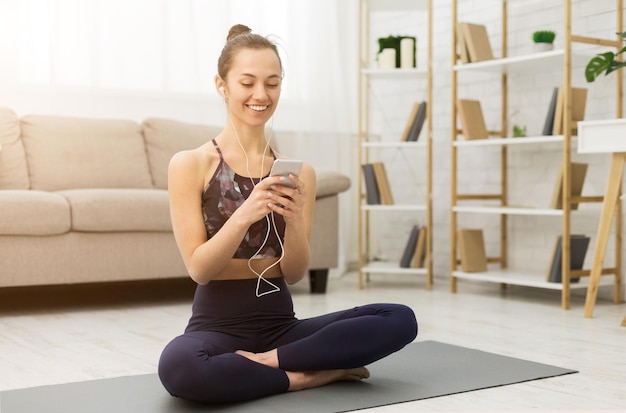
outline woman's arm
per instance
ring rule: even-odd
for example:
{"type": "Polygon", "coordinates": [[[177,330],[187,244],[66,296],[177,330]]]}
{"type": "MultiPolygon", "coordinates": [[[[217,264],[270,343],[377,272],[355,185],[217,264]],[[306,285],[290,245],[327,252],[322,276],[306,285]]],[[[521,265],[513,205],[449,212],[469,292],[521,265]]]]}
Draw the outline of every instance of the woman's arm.
{"type": "Polygon", "coordinates": [[[175,238],[186,267],[192,279],[199,284],[205,284],[218,275],[230,261],[252,223],[257,221],[269,213],[268,200],[268,191],[254,190],[249,197],[233,214],[210,240],[207,239],[201,204],[201,199],[205,184],[204,177],[208,175],[206,155],[199,151],[183,151],[174,155],[170,162],[168,172],[168,187],[170,203],[170,212],[175,238]]]}
{"type": "Polygon", "coordinates": [[[304,163],[299,178],[293,178],[296,182],[296,190],[282,186],[275,186],[274,193],[283,196],[280,201],[287,209],[280,208],[273,203],[271,208],[277,213],[283,215],[286,224],[284,242],[284,256],[280,263],[281,270],[287,282],[293,284],[301,280],[306,273],[310,259],[310,252],[309,245],[314,211],[316,188],[315,172],[311,165],[304,163]]]}

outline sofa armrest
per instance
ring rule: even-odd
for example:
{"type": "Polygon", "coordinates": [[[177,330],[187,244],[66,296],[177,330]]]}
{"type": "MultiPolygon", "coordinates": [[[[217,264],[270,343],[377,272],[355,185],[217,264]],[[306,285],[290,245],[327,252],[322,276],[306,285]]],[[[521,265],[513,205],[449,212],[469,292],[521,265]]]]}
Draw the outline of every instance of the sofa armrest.
{"type": "Polygon", "coordinates": [[[351,187],[351,181],[349,177],[337,171],[325,169],[318,169],[316,172],[316,198],[321,198],[338,194],[345,191],[351,187]]]}

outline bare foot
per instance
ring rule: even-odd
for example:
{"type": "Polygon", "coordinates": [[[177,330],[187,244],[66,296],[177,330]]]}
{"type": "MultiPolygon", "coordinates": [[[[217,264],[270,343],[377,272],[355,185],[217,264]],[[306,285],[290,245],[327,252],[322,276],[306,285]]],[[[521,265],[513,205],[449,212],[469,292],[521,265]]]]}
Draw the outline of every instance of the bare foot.
{"type": "MultiPolygon", "coordinates": [[[[288,391],[296,391],[321,386],[338,381],[360,381],[369,377],[370,373],[368,369],[364,367],[348,369],[327,370],[300,372],[286,371],[290,383],[288,391]]],[[[276,349],[263,353],[255,353],[242,350],[235,351],[235,353],[258,363],[266,365],[275,368],[279,368],[278,358],[276,349]]]]}
{"type": "Polygon", "coordinates": [[[330,370],[303,372],[286,372],[290,382],[288,391],[296,391],[311,388],[318,387],[338,381],[360,381],[364,379],[369,378],[370,374],[368,369],[364,367],[349,369],[330,370]]]}
{"type": "Polygon", "coordinates": [[[235,353],[247,358],[258,363],[266,365],[275,368],[279,368],[278,361],[277,350],[276,349],[263,353],[256,353],[240,350],[235,351],[235,353]]]}

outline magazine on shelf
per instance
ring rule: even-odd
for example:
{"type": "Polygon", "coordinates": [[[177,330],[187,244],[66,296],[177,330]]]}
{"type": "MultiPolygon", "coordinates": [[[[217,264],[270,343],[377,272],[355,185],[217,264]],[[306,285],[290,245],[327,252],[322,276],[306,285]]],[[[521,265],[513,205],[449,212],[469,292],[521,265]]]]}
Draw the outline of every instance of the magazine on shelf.
{"type": "Polygon", "coordinates": [[[376,180],[374,169],[372,163],[362,164],[362,169],[365,186],[365,190],[366,200],[367,204],[379,204],[381,203],[379,190],[377,185],[376,180]]]}
{"type": "MultiPolygon", "coordinates": [[[[570,270],[579,270],[583,268],[584,260],[590,241],[590,237],[578,234],[572,234],[570,237],[570,270]]],[[[560,234],[557,238],[553,252],[551,261],[546,278],[547,282],[562,283],[562,237],[560,234]]],[[[574,283],[579,281],[579,278],[571,278],[570,281],[574,283]]]]}
{"type": "Polygon", "coordinates": [[[418,238],[417,241],[411,262],[411,267],[418,268],[424,267],[425,263],[424,263],[426,252],[426,243],[427,227],[423,226],[419,228],[418,238]]]}
{"type": "Polygon", "coordinates": [[[400,263],[400,268],[407,268],[411,267],[412,258],[417,244],[419,232],[419,225],[414,225],[411,229],[410,233],[401,258],[400,263]]]}
{"type": "Polygon", "coordinates": [[[461,130],[466,140],[480,139],[484,139],[488,138],[488,132],[484,118],[480,101],[468,99],[457,99],[457,107],[461,123],[461,130]]]}
{"type": "MultiPolygon", "coordinates": [[[[578,121],[584,120],[587,96],[587,88],[579,88],[571,87],[571,99],[572,103],[571,108],[572,133],[576,133],[576,126],[578,121]]],[[[564,88],[562,85],[558,90],[556,105],[553,124],[552,135],[562,135],[564,132],[564,113],[565,109],[564,94],[564,88]]]]}
{"type": "Polygon", "coordinates": [[[467,48],[470,62],[477,62],[494,59],[494,58],[487,30],[485,25],[466,22],[461,22],[459,23],[463,37],[463,42],[467,48]]]}
{"type": "Polygon", "coordinates": [[[380,162],[373,162],[373,167],[375,178],[379,192],[380,196],[381,203],[385,205],[391,205],[394,203],[384,163],[380,162]]]}
{"type": "MultiPolygon", "coordinates": [[[[588,164],[582,163],[570,162],[571,178],[571,197],[581,196],[586,175],[588,164]]],[[[564,163],[561,163],[558,173],[551,201],[550,208],[555,209],[562,209],[563,183],[564,163]]],[[[578,203],[571,203],[571,210],[578,210],[578,203]]]]}
{"type": "Polygon", "coordinates": [[[487,261],[484,242],[483,233],[482,229],[460,229],[458,232],[458,240],[461,259],[461,267],[463,272],[482,272],[487,271],[487,261]]]}
{"type": "Polygon", "coordinates": [[[426,118],[427,104],[424,100],[419,105],[417,113],[406,141],[413,142],[417,141],[421,132],[426,118]]]}

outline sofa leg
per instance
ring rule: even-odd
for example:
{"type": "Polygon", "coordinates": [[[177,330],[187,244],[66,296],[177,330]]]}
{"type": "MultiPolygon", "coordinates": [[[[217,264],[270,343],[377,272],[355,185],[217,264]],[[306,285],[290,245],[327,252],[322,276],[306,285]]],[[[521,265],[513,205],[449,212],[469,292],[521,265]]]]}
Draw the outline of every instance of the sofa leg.
{"type": "Polygon", "coordinates": [[[328,276],[329,269],[317,269],[315,270],[309,270],[310,290],[311,293],[317,293],[322,294],[326,292],[328,276]]]}

